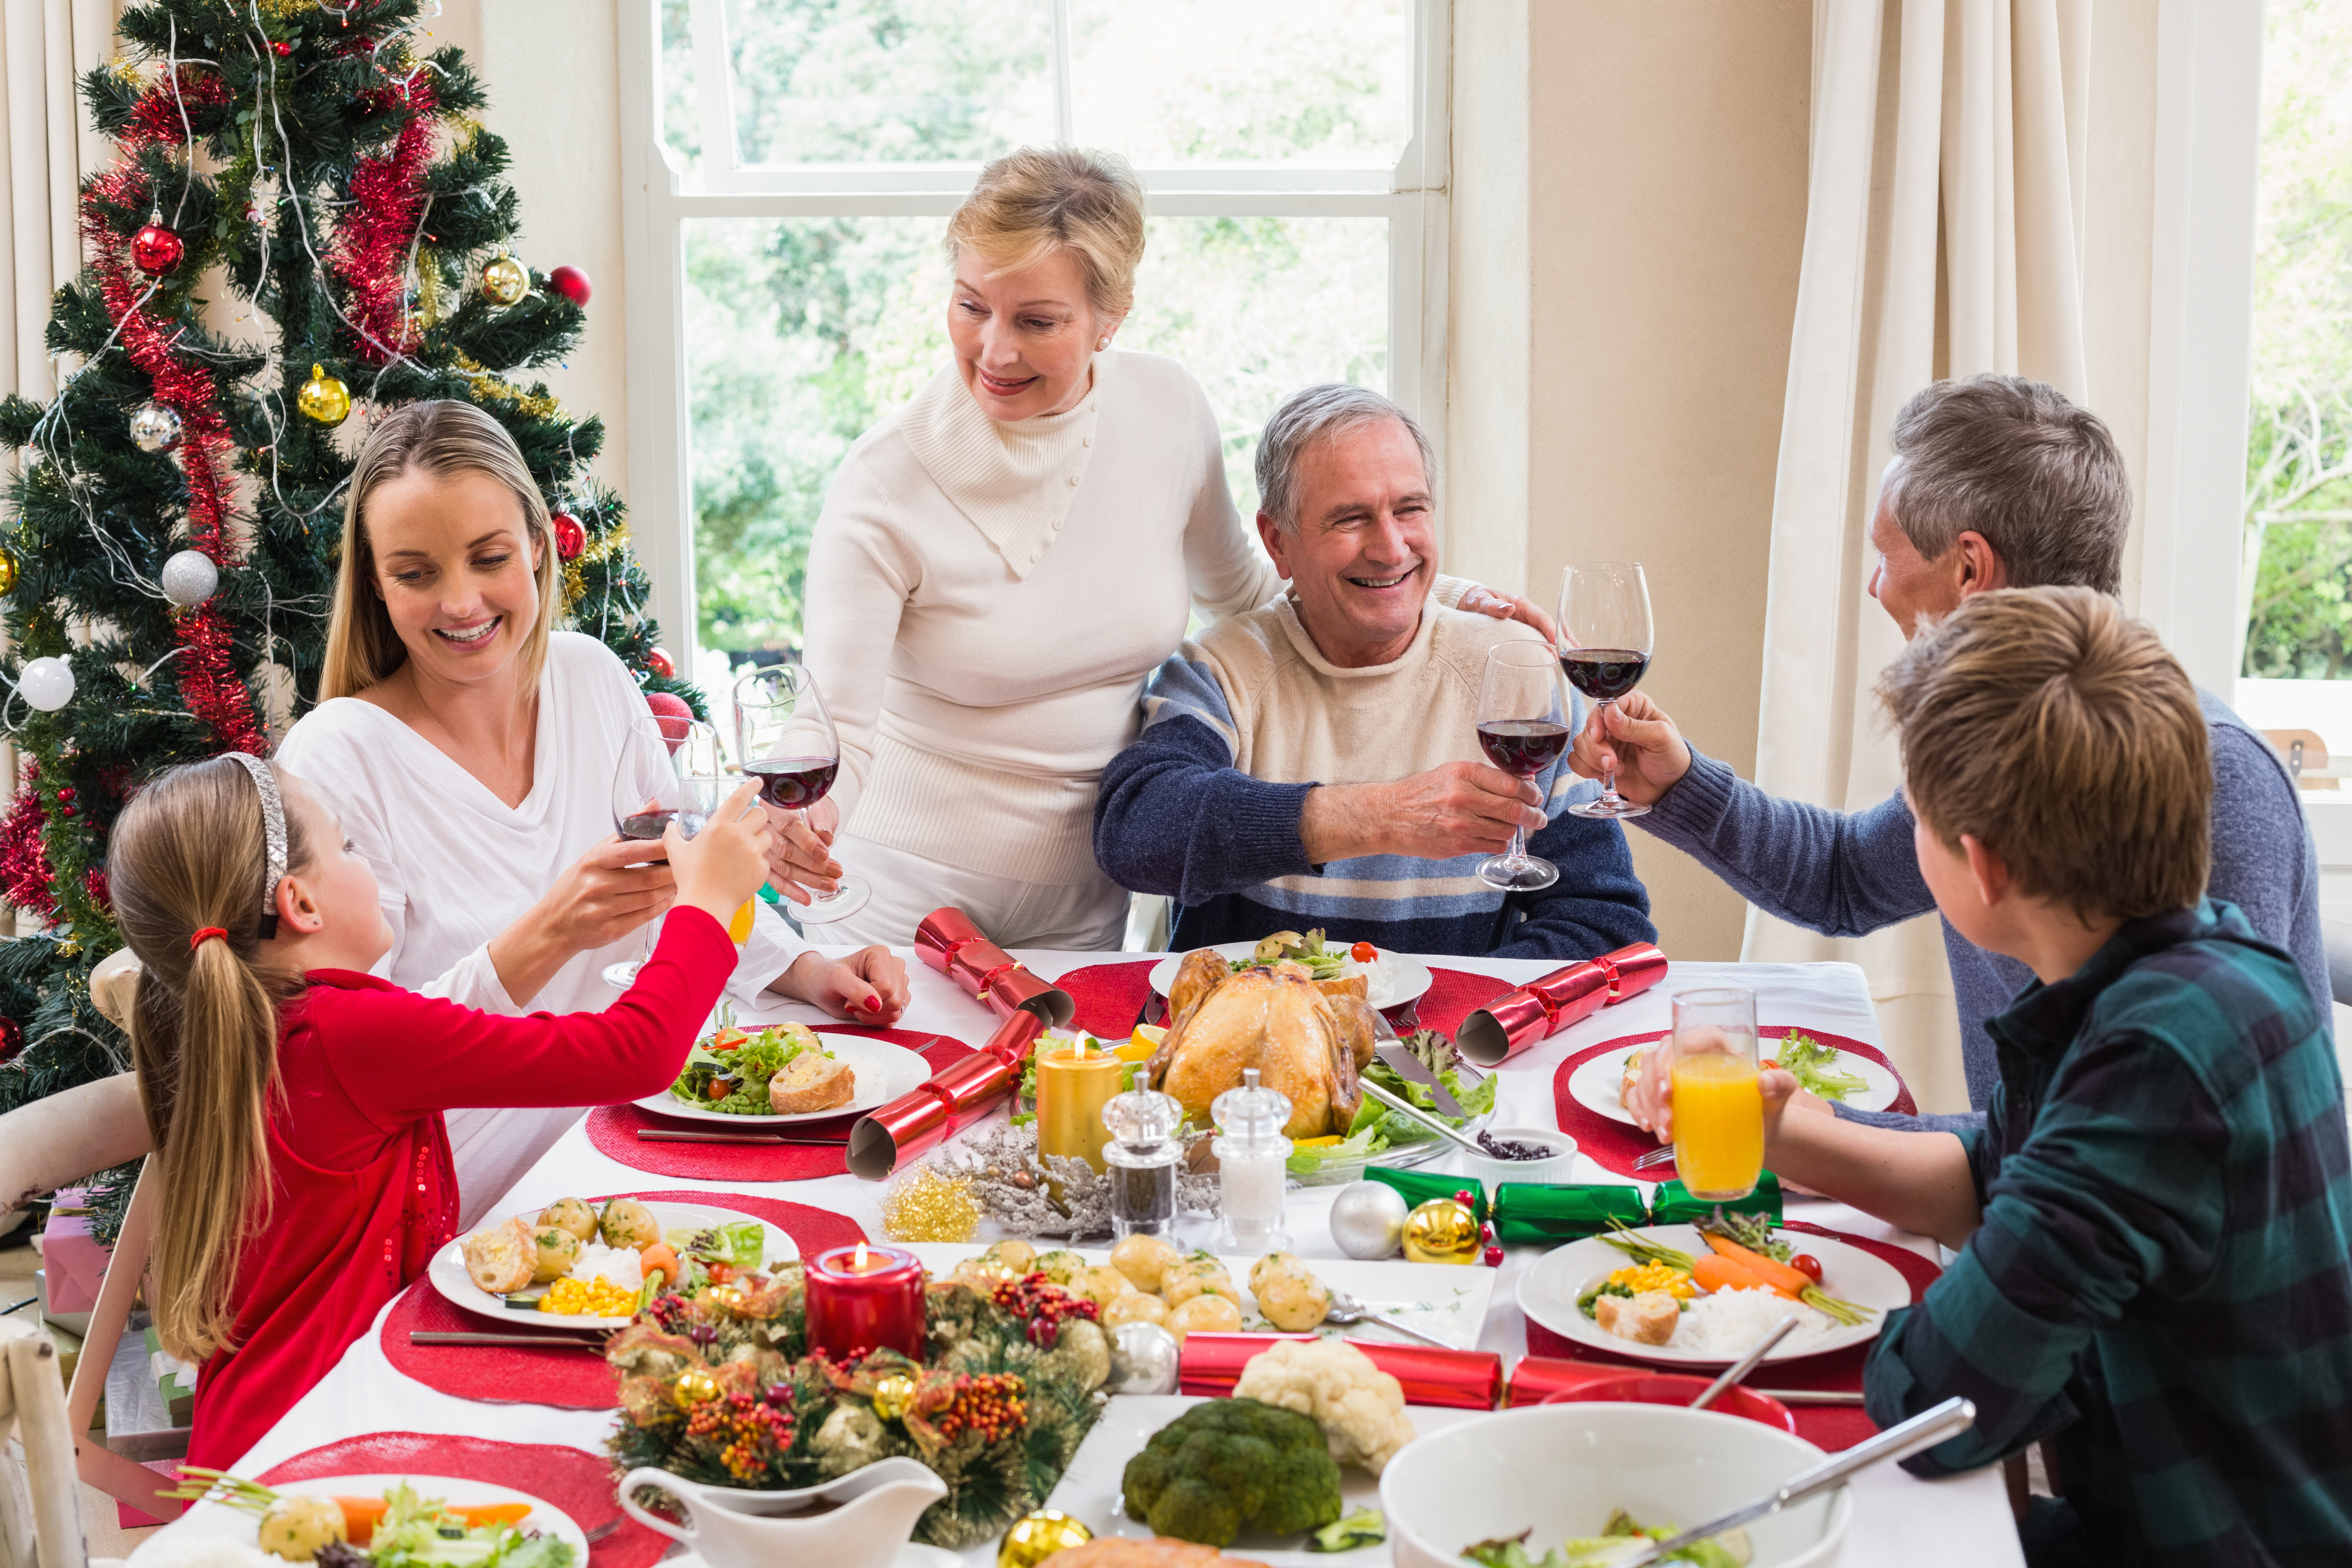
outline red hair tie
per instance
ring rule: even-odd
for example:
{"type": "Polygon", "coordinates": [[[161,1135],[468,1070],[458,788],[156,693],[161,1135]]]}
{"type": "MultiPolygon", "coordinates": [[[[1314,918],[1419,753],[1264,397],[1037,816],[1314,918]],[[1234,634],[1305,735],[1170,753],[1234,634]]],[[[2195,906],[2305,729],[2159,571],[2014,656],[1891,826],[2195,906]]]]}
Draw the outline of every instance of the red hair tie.
{"type": "Polygon", "coordinates": [[[189,946],[192,952],[208,939],[226,939],[227,933],[225,929],[217,927],[206,927],[195,931],[190,938],[189,946]]]}

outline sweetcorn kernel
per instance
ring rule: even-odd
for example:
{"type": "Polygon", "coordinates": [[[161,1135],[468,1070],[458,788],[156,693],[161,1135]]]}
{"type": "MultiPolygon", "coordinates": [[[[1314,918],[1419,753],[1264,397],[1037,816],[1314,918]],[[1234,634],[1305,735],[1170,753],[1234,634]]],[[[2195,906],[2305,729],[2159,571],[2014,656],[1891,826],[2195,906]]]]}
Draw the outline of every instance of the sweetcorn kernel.
{"type": "Polygon", "coordinates": [[[1664,1291],[1679,1300],[1689,1300],[1696,1297],[1696,1287],[1688,1272],[1654,1262],[1622,1268],[1611,1274],[1608,1279],[1609,1284],[1623,1286],[1637,1293],[1654,1290],[1664,1291]]]}
{"type": "Polygon", "coordinates": [[[568,1278],[554,1281],[538,1304],[541,1311],[552,1314],[626,1317],[635,1313],[637,1293],[614,1285],[601,1277],[589,1282],[568,1278]]]}

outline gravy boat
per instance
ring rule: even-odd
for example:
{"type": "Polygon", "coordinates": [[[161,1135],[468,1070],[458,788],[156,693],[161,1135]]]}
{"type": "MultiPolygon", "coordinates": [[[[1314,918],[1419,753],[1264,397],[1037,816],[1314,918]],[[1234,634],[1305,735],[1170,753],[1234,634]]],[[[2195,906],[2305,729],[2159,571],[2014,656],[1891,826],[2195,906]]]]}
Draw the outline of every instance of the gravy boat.
{"type": "Polygon", "coordinates": [[[828,1568],[887,1568],[908,1540],[921,1514],[948,1492],[940,1477],[912,1458],[898,1457],[880,1460],[822,1486],[787,1490],[755,1491],[704,1485],[649,1466],[630,1471],[618,1487],[620,1505],[632,1519],[696,1551],[711,1568],[768,1568],[779,1562],[822,1563],[828,1568]],[[635,1489],[653,1485],[677,1499],[686,1517],[682,1525],[643,1510],[633,1499],[635,1489]]]}

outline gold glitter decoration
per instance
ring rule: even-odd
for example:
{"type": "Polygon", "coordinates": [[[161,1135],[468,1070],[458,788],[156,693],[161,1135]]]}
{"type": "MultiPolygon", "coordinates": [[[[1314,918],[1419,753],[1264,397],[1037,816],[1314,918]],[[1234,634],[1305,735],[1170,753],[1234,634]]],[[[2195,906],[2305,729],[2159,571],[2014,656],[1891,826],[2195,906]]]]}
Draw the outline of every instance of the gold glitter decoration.
{"type": "Polygon", "coordinates": [[[719,1396],[720,1390],[713,1373],[705,1368],[690,1367],[679,1374],[672,1391],[672,1399],[682,1409],[689,1409],[694,1405],[719,1396]]]}
{"type": "Polygon", "coordinates": [[[872,1408],[879,1418],[895,1421],[902,1418],[910,1408],[917,1391],[916,1379],[906,1373],[894,1373],[882,1377],[875,1387],[871,1400],[872,1408]]]}
{"type": "Polygon", "coordinates": [[[1093,1538],[1093,1532],[1085,1523],[1057,1510],[1036,1510],[1014,1523],[1003,1540],[997,1561],[998,1568],[1034,1568],[1056,1552],[1086,1543],[1093,1538]]]}
{"type": "Polygon", "coordinates": [[[562,564],[562,611],[569,616],[585,595],[587,589],[579,559],[562,564]]]}
{"type": "Polygon", "coordinates": [[[455,355],[457,368],[467,376],[470,389],[477,398],[509,405],[527,417],[553,419],[562,417],[559,402],[552,397],[529,395],[488,372],[462,350],[455,355]]]}
{"type": "Polygon", "coordinates": [[[1479,1225],[1471,1208],[1453,1198],[1433,1198],[1414,1207],[1406,1218],[1402,1234],[1402,1248],[1405,1258],[1412,1262],[1458,1265],[1470,1265],[1480,1258],[1483,1244],[1479,1225]]]}
{"type": "Polygon", "coordinates": [[[273,21],[284,21],[320,10],[320,0],[259,0],[259,9],[263,16],[273,21]]]}
{"type": "Polygon", "coordinates": [[[962,1243],[973,1238],[981,1215],[981,1206],[967,1178],[948,1176],[925,1164],[892,1184],[880,1205],[885,1235],[894,1241],[962,1243]]]}

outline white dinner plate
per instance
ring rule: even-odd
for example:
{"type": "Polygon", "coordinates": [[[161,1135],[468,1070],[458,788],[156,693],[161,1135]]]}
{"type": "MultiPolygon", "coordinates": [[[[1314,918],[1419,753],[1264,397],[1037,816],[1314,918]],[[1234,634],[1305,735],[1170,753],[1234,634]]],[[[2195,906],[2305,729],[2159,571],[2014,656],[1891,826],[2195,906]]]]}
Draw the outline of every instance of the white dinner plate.
{"type": "Polygon", "coordinates": [[[669,1089],[633,1101],[637,1107],[657,1115],[747,1129],[779,1126],[858,1114],[876,1109],[922,1085],[935,1071],[918,1051],[870,1037],[817,1031],[818,1038],[831,1056],[850,1065],[856,1079],[856,1093],[846,1105],[804,1113],[751,1115],[713,1110],[674,1096],[669,1089]]]}
{"type": "MultiPolygon", "coordinates": [[[[628,1326],[630,1317],[542,1313],[534,1308],[509,1307],[502,1298],[476,1286],[466,1268],[462,1236],[436,1252],[428,1266],[428,1278],[440,1294],[457,1306],[515,1329],[613,1330],[628,1326]]],[[[647,1205],[664,1233],[681,1228],[702,1229],[753,1218],[739,1212],[704,1205],[654,1201],[647,1205]]],[[[797,1245],[789,1235],[774,1226],[762,1223],[767,1235],[763,1268],[798,1258],[797,1245]]],[[[482,1228],[502,1224],[509,1215],[485,1221],[482,1228]]],[[[538,1210],[524,1214],[527,1224],[535,1221],[538,1210]]]]}
{"type": "MultiPolygon", "coordinates": [[[[372,1497],[404,1481],[423,1496],[460,1507],[514,1502],[530,1504],[531,1510],[516,1528],[556,1536],[573,1548],[575,1568],[586,1568],[589,1550],[584,1533],[574,1521],[552,1505],[529,1494],[484,1481],[419,1474],[385,1473],[327,1477],[279,1484],[272,1489],[284,1495],[372,1497]]],[[[137,1564],[143,1558],[169,1554],[156,1550],[166,1542],[225,1539],[250,1546],[257,1544],[260,1515],[220,1502],[198,1500],[183,1515],[149,1535],[129,1556],[128,1564],[137,1564]]]]}
{"type": "MultiPolygon", "coordinates": [[[[1707,1354],[1633,1342],[1607,1332],[1577,1308],[1582,1290],[1634,1260],[1597,1237],[1587,1237],[1547,1253],[1519,1277],[1517,1294],[1525,1317],[1561,1336],[1607,1354],[1669,1365],[1727,1367],[1740,1353],[1707,1354]]],[[[1880,1333],[1887,1311],[1911,1305],[1909,1284],[1892,1265],[1863,1250],[1828,1237],[1792,1232],[1788,1237],[1799,1250],[1817,1258],[1823,1268],[1822,1289],[1832,1296],[1876,1310],[1859,1326],[1833,1328],[1828,1335],[1774,1350],[1766,1362],[1795,1360],[1868,1342],[1880,1333]]],[[[1709,1250],[1695,1226],[1685,1225],[1645,1226],[1639,1235],[1698,1257],[1709,1250]]]]}
{"type": "MultiPolygon", "coordinates": [[[[1633,1052],[1652,1049],[1663,1040],[1628,1046],[1621,1050],[1602,1050],[1579,1066],[1570,1076],[1569,1088],[1572,1100],[1604,1117],[1630,1126],[1637,1123],[1622,1104],[1620,1089],[1624,1062],[1633,1052]]],[[[1878,1111],[1892,1107],[1901,1090],[1896,1075],[1883,1064],[1854,1052],[1839,1049],[1835,1065],[1864,1079],[1866,1088],[1849,1096],[1843,1103],[1855,1110],[1878,1111]]],[[[1768,1055],[1771,1043],[1788,1033],[1813,1033],[1799,1026],[1766,1026],[1759,1031],[1768,1055]]]]}
{"type": "MultiPolygon", "coordinates": [[[[1430,989],[1433,980],[1427,966],[1409,956],[1379,948],[1374,949],[1381,967],[1369,981],[1368,1003],[1375,1008],[1384,1010],[1419,998],[1430,989]]],[[[1178,952],[1161,960],[1150,973],[1149,982],[1156,994],[1166,996],[1186,954],[1178,952]]],[[[1216,944],[1213,950],[1230,961],[1252,956],[1257,944],[1253,941],[1216,944]]]]}
{"type": "MultiPolygon", "coordinates": [[[[1334,1291],[1353,1296],[1365,1305],[1462,1349],[1476,1349],[1490,1302],[1496,1271],[1489,1268],[1408,1262],[1319,1258],[1304,1260],[1308,1270],[1334,1291]]],[[[929,1273],[944,1279],[961,1262],[984,1251],[981,1244],[907,1244],[929,1273]]],[[[1255,1258],[1234,1255],[1221,1258],[1240,1290],[1244,1331],[1276,1331],[1260,1318],[1246,1282],[1255,1258]]],[[[1420,1342],[1369,1321],[1344,1326],[1326,1323],[1319,1334],[1401,1346],[1420,1342]]],[[[1072,1247],[1091,1265],[1108,1262],[1108,1249],[1072,1247]]],[[[1040,1252],[1058,1250],[1048,1237],[1033,1242],[1040,1252]]]]}

